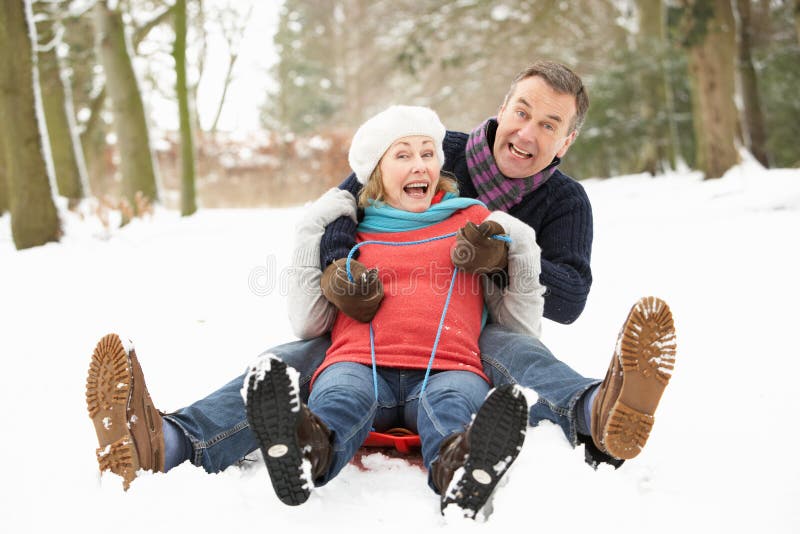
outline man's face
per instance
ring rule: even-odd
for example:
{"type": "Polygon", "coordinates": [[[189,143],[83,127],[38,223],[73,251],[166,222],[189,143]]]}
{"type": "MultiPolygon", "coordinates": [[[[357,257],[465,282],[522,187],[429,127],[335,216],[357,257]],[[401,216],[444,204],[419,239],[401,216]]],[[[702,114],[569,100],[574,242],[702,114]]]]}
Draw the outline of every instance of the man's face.
{"type": "Polygon", "coordinates": [[[556,92],[540,76],[533,76],[518,82],[513,92],[500,109],[497,117],[498,125],[493,150],[494,158],[501,173],[508,178],[526,178],[539,172],[549,165],[555,156],[562,158],[578,133],[574,131],[569,134],[570,125],[576,114],[575,96],[556,92]]]}

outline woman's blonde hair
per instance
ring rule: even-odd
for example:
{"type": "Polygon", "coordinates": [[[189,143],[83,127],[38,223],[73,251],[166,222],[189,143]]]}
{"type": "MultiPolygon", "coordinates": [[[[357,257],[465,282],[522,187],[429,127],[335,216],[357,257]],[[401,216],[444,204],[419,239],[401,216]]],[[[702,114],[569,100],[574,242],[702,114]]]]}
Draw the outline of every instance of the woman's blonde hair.
{"type": "MultiPolygon", "coordinates": [[[[358,206],[364,208],[369,206],[371,202],[382,203],[385,199],[385,192],[379,165],[377,165],[370,176],[368,182],[362,189],[358,198],[358,206]]],[[[455,176],[447,171],[441,171],[435,193],[442,191],[458,194],[458,184],[455,176]]]]}

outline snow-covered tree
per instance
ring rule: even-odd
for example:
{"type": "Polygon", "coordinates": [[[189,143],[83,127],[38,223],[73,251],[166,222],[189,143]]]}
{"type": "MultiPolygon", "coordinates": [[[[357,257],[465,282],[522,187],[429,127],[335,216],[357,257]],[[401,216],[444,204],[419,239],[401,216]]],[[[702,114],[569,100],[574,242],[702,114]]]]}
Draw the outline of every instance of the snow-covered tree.
{"type": "Polygon", "coordinates": [[[54,2],[35,2],[34,8],[38,39],[36,47],[38,58],[40,87],[58,193],[74,203],[85,197],[88,192],[88,179],[79,138],[76,127],[69,79],[64,76],[62,64],[58,49],[62,44],[63,28],[60,18],[65,6],[54,2]]]}
{"type": "Polygon", "coordinates": [[[51,185],[51,174],[52,167],[46,133],[40,130],[40,124],[44,128],[44,121],[38,121],[42,113],[40,96],[38,92],[38,75],[36,59],[33,49],[36,33],[32,20],[31,6],[28,0],[8,0],[0,4],[0,127],[2,135],[12,234],[17,250],[41,245],[59,239],[61,233],[60,222],[55,205],[51,185]]]}
{"type": "Polygon", "coordinates": [[[735,10],[737,27],[738,71],[742,104],[742,122],[745,145],[756,159],[765,167],[769,167],[770,158],[767,152],[765,122],[758,85],[759,84],[753,57],[753,53],[755,34],[754,19],[751,13],[751,0],[735,0],[735,10]]]}
{"type": "Polygon", "coordinates": [[[132,207],[137,205],[136,195],[139,191],[147,200],[154,201],[159,199],[155,164],[150,142],[150,136],[142,97],[132,63],[130,48],[122,13],[119,7],[103,0],[99,0],[93,8],[96,27],[99,55],[105,76],[105,87],[111,103],[116,141],[119,154],[124,196],[132,207]]]}

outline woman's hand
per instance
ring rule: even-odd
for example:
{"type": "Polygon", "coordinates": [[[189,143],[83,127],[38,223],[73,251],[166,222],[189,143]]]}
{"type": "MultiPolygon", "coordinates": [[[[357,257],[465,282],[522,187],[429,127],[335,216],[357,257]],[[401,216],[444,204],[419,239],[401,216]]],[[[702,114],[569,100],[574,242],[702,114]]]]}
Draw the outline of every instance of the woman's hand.
{"type": "Polygon", "coordinates": [[[355,260],[350,260],[350,268],[354,281],[349,280],[346,270],[346,258],[335,260],[323,272],[320,284],[323,295],[342,312],[354,319],[361,322],[370,322],[377,312],[384,295],[383,286],[376,269],[368,269],[361,263],[355,260]]]}
{"type": "Polygon", "coordinates": [[[451,250],[451,258],[455,266],[469,273],[491,273],[504,269],[508,262],[508,246],[506,241],[493,238],[492,236],[506,233],[504,229],[498,222],[486,220],[478,226],[470,221],[462,228],[458,232],[455,245],[451,250]]]}

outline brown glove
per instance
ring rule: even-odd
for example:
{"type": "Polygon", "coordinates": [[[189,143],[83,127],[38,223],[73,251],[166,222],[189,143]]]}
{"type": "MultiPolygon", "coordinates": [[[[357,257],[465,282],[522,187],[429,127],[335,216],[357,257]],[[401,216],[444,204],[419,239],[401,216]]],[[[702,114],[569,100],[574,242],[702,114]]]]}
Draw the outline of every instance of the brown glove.
{"type": "Polygon", "coordinates": [[[354,282],[349,281],[346,269],[346,258],[336,260],[328,266],[323,273],[320,284],[324,296],[341,311],[352,318],[362,322],[369,322],[377,312],[384,295],[383,286],[376,269],[368,269],[361,263],[355,260],[351,260],[350,267],[354,282]]]}
{"type": "Polygon", "coordinates": [[[458,232],[455,244],[451,251],[451,258],[455,266],[467,272],[474,273],[488,273],[500,271],[506,267],[508,262],[508,246],[505,241],[491,238],[492,235],[505,234],[504,228],[498,223],[494,221],[485,221],[478,226],[470,221],[462,228],[458,232]]]}

